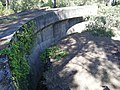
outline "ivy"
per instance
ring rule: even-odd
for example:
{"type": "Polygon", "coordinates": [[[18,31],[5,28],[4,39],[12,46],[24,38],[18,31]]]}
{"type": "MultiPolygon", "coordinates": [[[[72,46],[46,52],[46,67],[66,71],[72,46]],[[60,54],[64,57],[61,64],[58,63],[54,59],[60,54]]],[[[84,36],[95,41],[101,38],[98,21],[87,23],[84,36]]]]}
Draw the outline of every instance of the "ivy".
{"type": "Polygon", "coordinates": [[[27,59],[30,53],[31,49],[33,45],[34,38],[33,34],[33,30],[35,26],[35,24],[32,20],[32,22],[30,22],[27,24],[23,25],[23,27],[17,31],[10,43],[8,48],[6,48],[0,51],[0,55],[4,55],[4,54],[8,55],[9,60],[10,62],[10,66],[12,74],[12,78],[14,82],[14,84],[16,88],[16,90],[22,89],[26,89],[28,85],[28,81],[27,77],[28,77],[30,71],[30,67],[28,63],[27,59]]]}

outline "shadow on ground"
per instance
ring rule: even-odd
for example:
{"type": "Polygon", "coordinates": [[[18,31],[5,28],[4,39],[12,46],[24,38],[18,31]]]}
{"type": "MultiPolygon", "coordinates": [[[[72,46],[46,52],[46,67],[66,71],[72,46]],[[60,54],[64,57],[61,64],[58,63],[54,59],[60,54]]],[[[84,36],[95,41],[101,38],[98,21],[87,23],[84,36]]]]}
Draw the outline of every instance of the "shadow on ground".
{"type": "Polygon", "coordinates": [[[111,38],[107,37],[100,37],[94,36],[87,32],[84,32],[80,33],[76,33],[66,37],[59,42],[58,45],[60,48],[65,50],[69,52],[68,56],[61,60],[52,62],[52,66],[45,74],[46,82],[48,89],[49,90],[120,90],[120,46],[120,42],[118,41],[112,40],[111,38]]]}

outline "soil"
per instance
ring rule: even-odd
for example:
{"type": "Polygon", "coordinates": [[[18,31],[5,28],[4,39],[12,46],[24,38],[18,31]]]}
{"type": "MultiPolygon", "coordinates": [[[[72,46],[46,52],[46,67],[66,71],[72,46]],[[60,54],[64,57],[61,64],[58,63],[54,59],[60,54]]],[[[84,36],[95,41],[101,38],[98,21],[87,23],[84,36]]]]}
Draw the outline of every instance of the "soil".
{"type": "Polygon", "coordinates": [[[80,33],[76,33],[69,36],[68,36],[60,41],[57,45],[62,49],[70,53],[64,58],[58,61],[52,60],[51,59],[52,64],[50,69],[45,72],[44,76],[46,80],[46,83],[45,81],[48,90],[120,90],[120,41],[118,40],[114,40],[109,37],[103,37],[93,36],[91,33],[87,32],[84,32],[80,33]]]}

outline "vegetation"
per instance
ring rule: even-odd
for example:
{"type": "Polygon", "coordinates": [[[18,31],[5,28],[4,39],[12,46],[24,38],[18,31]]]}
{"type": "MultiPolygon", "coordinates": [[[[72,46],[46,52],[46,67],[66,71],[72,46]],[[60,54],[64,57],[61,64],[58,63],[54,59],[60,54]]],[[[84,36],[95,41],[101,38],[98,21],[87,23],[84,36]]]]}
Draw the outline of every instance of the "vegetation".
{"type": "MultiPolygon", "coordinates": [[[[99,10],[98,15],[100,16],[90,17],[89,20],[94,21],[87,26],[87,30],[91,33],[96,36],[101,36],[101,37],[105,36],[106,37],[110,37],[114,36],[114,31],[111,29],[114,28],[120,29],[120,8],[119,3],[120,5],[120,0],[116,0],[116,6],[112,7],[112,6],[104,6],[109,2],[105,2],[105,0],[2,0],[0,2],[0,16],[7,15],[25,10],[36,9],[46,6],[53,7],[62,7],[80,5],[80,6],[85,5],[90,5],[95,3],[96,4],[99,6],[99,10]],[[54,2],[56,1],[56,6],[54,2]],[[103,4],[100,4],[101,3],[103,4]]],[[[0,51],[0,55],[7,54],[9,58],[10,62],[10,66],[12,73],[12,78],[16,87],[16,90],[23,89],[23,88],[26,89],[28,85],[28,81],[27,76],[29,75],[30,69],[27,59],[30,53],[33,43],[34,40],[33,31],[35,24],[34,22],[29,22],[26,26],[26,24],[18,31],[16,33],[13,40],[10,42],[9,47],[0,51]]],[[[45,63],[49,60],[47,59],[53,59],[57,61],[63,58],[67,55],[67,52],[63,50],[62,50],[57,46],[53,46],[49,48],[48,48],[40,55],[40,59],[45,63]]],[[[5,23],[5,20],[1,19],[0,18],[0,23],[5,23]]],[[[9,18],[9,20],[12,20],[18,18],[13,16],[13,18],[9,18]]],[[[110,4],[112,5],[112,3],[110,4]]]]}
{"type": "Polygon", "coordinates": [[[120,13],[119,15],[120,11],[120,6],[109,7],[105,6],[100,6],[98,13],[100,18],[101,16],[105,18],[106,24],[106,26],[110,28],[113,27],[120,28],[120,13]]]}
{"type": "Polygon", "coordinates": [[[87,27],[88,29],[86,30],[88,30],[93,34],[97,36],[105,36],[110,37],[114,36],[114,29],[120,29],[120,13],[119,15],[120,11],[120,6],[118,5],[113,7],[111,6],[100,5],[99,8],[98,12],[98,16],[94,16],[89,18],[90,21],[94,21],[90,23],[87,27]]]}
{"type": "Polygon", "coordinates": [[[66,56],[67,54],[67,52],[63,50],[59,49],[61,48],[57,46],[53,46],[49,48],[48,48],[40,55],[40,59],[44,62],[46,63],[48,60],[49,59],[53,59],[57,61],[66,56]]]}
{"type": "Polygon", "coordinates": [[[89,5],[96,3],[94,4],[104,4],[108,5],[109,4],[114,5],[112,4],[116,5],[120,4],[120,0],[0,0],[0,15],[7,15],[18,12],[26,10],[35,9],[39,9],[39,8],[47,6],[52,7],[60,7],[73,6],[78,5],[76,6],[89,5]],[[108,1],[110,2],[107,2],[108,1]]]}
{"type": "Polygon", "coordinates": [[[18,30],[14,37],[14,39],[10,42],[9,47],[4,49],[0,51],[0,55],[2,55],[7,54],[9,58],[10,62],[10,66],[12,73],[13,78],[12,76],[12,78],[14,82],[14,84],[16,88],[16,90],[25,89],[27,88],[28,84],[28,80],[27,78],[29,74],[30,70],[29,64],[28,64],[27,60],[28,56],[30,53],[33,43],[33,39],[34,39],[32,35],[32,32],[34,31],[32,31],[34,27],[34,22],[29,22],[28,25],[25,24],[19,31],[18,30]],[[32,27],[27,27],[30,26],[32,27]]]}
{"type": "Polygon", "coordinates": [[[105,17],[94,17],[93,21],[94,19],[94,21],[90,23],[87,27],[87,30],[93,34],[93,35],[97,36],[101,36],[101,37],[105,36],[106,37],[110,37],[114,36],[114,34],[112,30],[112,29],[107,26],[106,25],[106,21],[105,17]]]}

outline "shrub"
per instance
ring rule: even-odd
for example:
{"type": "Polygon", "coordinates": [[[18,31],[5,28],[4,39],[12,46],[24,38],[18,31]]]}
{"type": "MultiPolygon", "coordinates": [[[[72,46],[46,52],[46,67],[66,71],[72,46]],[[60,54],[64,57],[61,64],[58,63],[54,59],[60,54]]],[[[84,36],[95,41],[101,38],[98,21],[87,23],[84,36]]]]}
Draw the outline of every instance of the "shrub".
{"type": "Polygon", "coordinates": [[[40,59],[44,62],[46,63],[48,58],[56,60],[59,60],[67,55],[67,52],[61,49],[57,46],[53,46],[49,48],[48,48],[40,55],[40,59]]]}
{"type": "Polygon", "coordinates": [[[14,13],[15,12],[11,9],[6,9],[8,10],[4,9],[3,12],[4,15],[9,15],[14,13]]]}
{"type": "Polygon", "coordinates": [[[104,0],[57,0],[57,6],[60,7],[67,6],[71,6],[75,5],[73,6],[77,5],[77,6],[90,5],[95,3],[99,4],[104,3],[104,0]]]}
{"type": "Polygon", "coordinates": [[[113,27],[120,28],[120,13],[119,15],[120,11],[120,6],[109,7],[103,6],[105,7],[101,6],[100,7],[98,12],[99,16],[105,17],[106,19],[106,26],[110,28],[113,27]]]}
{"type": "Polygon", "coordinates": [[[42,7],[46,6],[53,7],[53,2],[51,0],[47,0],[49,1],[44,3],[44,1],[42,7]]]}
{"type": "Polygon", "coordinates": [[[94,36],[99,36],[104,37],[102,36],[106,37],[110,37],[114,36],[114,34],[112,30],[113,29],[108,28],[106,25],[106,18],[104,17],[95,17],[94,19],[92,17],[92,20],[95,20],[92,22],[87,26],[87,31],[91,32],[94,36]]]}
{"type": "Polygon", "coordinates": [[[0,3],[0,15],[4,14],[3,13],[3,6],[1,1],[0,3]]]}

